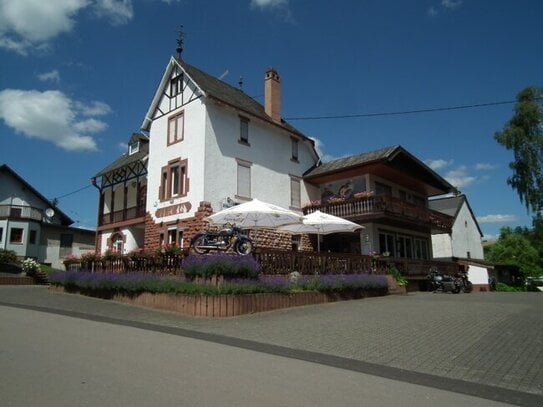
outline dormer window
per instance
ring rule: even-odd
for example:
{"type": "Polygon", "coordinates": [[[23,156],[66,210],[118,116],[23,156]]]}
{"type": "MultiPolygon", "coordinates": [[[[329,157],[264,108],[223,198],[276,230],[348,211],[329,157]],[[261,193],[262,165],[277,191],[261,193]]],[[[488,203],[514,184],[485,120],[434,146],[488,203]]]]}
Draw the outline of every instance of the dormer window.
{"type": "Polygon", "coordinates": [[[249,145],[249,119],[248,119],[244,117],[240,117],[240,132],[239,139],[238,141],[242,144],[249,145]]]}
{"type": "Polygon", "coordinates": [[[297,139],[293,138],[291,138],[291,160],[297,162],[299,157],[298,154],[299,149],[298,151],[299,144],[297,139]]]}
{"type": "Polygon", "coordinates": [[[129,155],[131,155],[138,152],[139,150],[140,145],[139,141],[134,141],[129,144],[129,152],[128,150],[129,155]]]}
{"type": "Polygon", "coordinates": [[[183,74],[181,73],[173,77],[170,81],[170,96],[173,97],[181,93],[182,93],[183,87],[183,74]]]}

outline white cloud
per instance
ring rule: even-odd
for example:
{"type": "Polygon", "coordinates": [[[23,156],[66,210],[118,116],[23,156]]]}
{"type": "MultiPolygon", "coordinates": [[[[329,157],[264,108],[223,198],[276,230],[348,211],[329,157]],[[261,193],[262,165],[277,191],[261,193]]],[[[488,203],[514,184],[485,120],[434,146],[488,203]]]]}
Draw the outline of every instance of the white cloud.
{"type": "Polygon", "coordinates": [[[440,0],[439,4],[430,6],[427,10],[427,15],[430,17],[435,17],[441,13],[454,10],[458,8],[463,2],[463,0],[440,0]]]}
{"type": "Polygon", "coordinates": [[[427,10],[427,14],[432,17],[436,16],[438,13],[437,9],[433,6],[432,6],[427,10]]]}
{"type": "Polygon", "coordinates": [[[454,9],[461,5],[464,2],[461,0],[442,0],[441,3],[441,5],[445,8],[450,9],[454,9]]]}
{"type": "Polygon", "coordinates": [[[333,156],[329,154],[324,153],[324,144],[320,139],[312,137],[309,138],[314,141],[315,145],[315,149],[317,152],[321,160],[321,163],[329,162],[340,158],[348,156],[348,154],[343,155],[340,157],[333,156]]]}
{"type": "Polygon", "coordinates": [[[296,21],[290,9],[289,4],[289,0],[250,0],[250,6],[252,9],[269,10],[273,10],[284,22],[292,24],[296,24],[296,21]]]}
{"type": "Polygon", "coordinates": [[[495,214],[491,215],[487,215],[479,217],[477,217],[477,221],[482,224],[483,223],[508,223],[515,222],[519,219],[514,215],[508,214],[506,215],[498,214],[495,214]]]}
{"type": "Polygon", "coordinates": [[[107,124],[99,120],[92,118],[91,118],[78,122],[74,124],[74,128],[78,131],[84,133],[95,133],[103,131],[107,128],[107,124]]]}
{"type": "Polygon", "coordinates": [[[96,14],[100,17],[106,18],[114,25],[120,25],[125,24],[133,18],[134,14],[133,9],[132,0],[97,0],[94,6],[94,10],[96,14]]]}
{"type": "Polygon", "coordinates": [[[30,49],[34,50],[43,50],[48,48],[49,42],[61,34],[71,32],[76,24],[76,18],[82,10],[92,7],[97,16],[108,19],[112,24],[118,25],[130,21],[133,17],[132,0],[0,0],[0,47],[23,55],[28,55],[30,49]]]}
{"type": "Polygon", "coordinates": [[[41,92],[33,90],[29,91],[12,89],[0,90],[0,117],[6,124],[18,133],[30,138],[40,139],[54,144],[65,150],[74,151],[97,150],[95,140],[86,134],[102,131],[107,127],[106,123],[92,118],[81,120],[82,112],[75,106],[80,103],[72,100],[60,91],[49,91],[41,92]]]}
{"type": "Polygon", "coordinates": [[[55,83],[59,83],[60,81],[60,75],[58,71],[59,70],[52,70],[52,71],[39,74],[37,76],[39,80],[45,82],[50,81],[55,83]]]}
{"type": "Polygon", "coordinates": [[[109,114],[112,112],[110,106],[103,102],[98,101],[94,101],[90,103],[86,103],[75,101],[74,105],[78,112],[85,116],[101,116],[109,114]]]}
{"type": "Polygon", "coordinates": [[[477,181],[477,177],[472,176],[468,174],[466,166],[459,166],[458,168],[451,170],[446,173],[444,177],[447,181],[458,189],[462,189],[463,188],[471,185],[477,181]]]}
{"type": "Polygon", "coordinates": [[[493,164],[487,163],[478,163],[475,165],[475,169],[481,171],[493,170],[497,168],[498,168],[498,166],[493,164]]]}
{"type": "Polygon", "coordinates": [[[262,9],[267,8],[272,8],[288,6],[288,0],[251,0],[250,4],[251,4],[252,7],[258,7],[262,9]]]}
{"type": "Polygon", "coordinates": [[[30,46],[46,42],[62,33],[71,31],[75,23],[73,17],[82,9],[88,5],[88,0],[50,0],[46,1],[40,0],[0,0],[0,47],[26,55],[30,46]]]}
{"type": "Polygon", "coordinates": [[[499,237],[499,235],[487,234],[485,233],[482,239],[483,242],[487,242],[490,243],[497,240],[499,237]]]}
{"type": "Polygon", "coordinates": [[[435,159],[425,160],[426,165],[428,165],[432,170],[436,171],[447,167],[453,164],[454,161],[452,160],[435,159]]]}

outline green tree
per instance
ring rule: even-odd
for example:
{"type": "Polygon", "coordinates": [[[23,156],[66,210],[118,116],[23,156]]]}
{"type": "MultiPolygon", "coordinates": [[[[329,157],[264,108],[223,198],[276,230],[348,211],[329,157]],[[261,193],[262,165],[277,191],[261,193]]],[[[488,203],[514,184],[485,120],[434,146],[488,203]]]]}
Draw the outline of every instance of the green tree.
{"type": "Polygon", "coordinates": [[[499,239],[485,251],[485,258],[490,261],[497,263],[517,266],[525,277],[530,276],[538,276],[543,274],[543,270],[541,267],[539,252],[532,244],[522,231],[517,230],[515,231],[508,227],[501,229],[499,239]]]}
{"type": "Polygon", "coordinates": [[[527,87],[518,93],[513,117],[507,123],[501,131],[495,133],[495,140],[507,149],[513,151],[514,159],[509,165],[513,173],[506,182],[518,193],[520,200],[526,207],[528,212],[537,213],[543,209],[543,88],[527,87]]]}

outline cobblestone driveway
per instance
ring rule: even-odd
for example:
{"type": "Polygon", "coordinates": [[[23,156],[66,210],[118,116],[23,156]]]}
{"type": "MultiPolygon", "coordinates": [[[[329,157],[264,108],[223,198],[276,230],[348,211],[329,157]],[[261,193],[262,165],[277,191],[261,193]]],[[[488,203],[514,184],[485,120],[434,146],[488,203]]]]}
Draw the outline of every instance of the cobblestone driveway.
{"type": "Polygon", "coordinates": [[[65,294],[54,294],[41,287],[0,287],[0,305],[16,304],[74,313],[149,324],[235,338],[297,350],[335,356],[403,370],[500,388],[543,396],[543,295],[538,293],[479,293],[467,294],[415,293],[404,296],[391,296],[296,308],[219,320],[199,319],[112,303],[106,301],[65,294]]]}

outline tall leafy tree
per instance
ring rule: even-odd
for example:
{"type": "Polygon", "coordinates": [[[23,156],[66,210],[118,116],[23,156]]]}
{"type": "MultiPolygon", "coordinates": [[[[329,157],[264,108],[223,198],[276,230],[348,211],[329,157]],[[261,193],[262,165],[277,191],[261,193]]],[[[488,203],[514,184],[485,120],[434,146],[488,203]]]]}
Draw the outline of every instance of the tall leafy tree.
{"type": "Polygon", "coordinates": [[[512,171],[512,176],[507,179],[507,183],[518,193],[520,200],[526,207],[529,212],[536,214],[543,209],[543,88],[527,87],[518,93],[513,117],[508,122],[501,131],[495,133],[495,140],[507,149],[513,151],[514,159],[509,165],[512,171]]]}
{"type": "Polygon", "coordinates": [[[530,276],[538,276],[543,274],[543,270],[541,267],[539,252],[532,244],[523,231],[519,230],[514,230],[508,227],[501,229],[499,239],[493,244],[485,250],[485,259],[501,264],[505,264],[517,266],[525,277],[530,276]]]}

